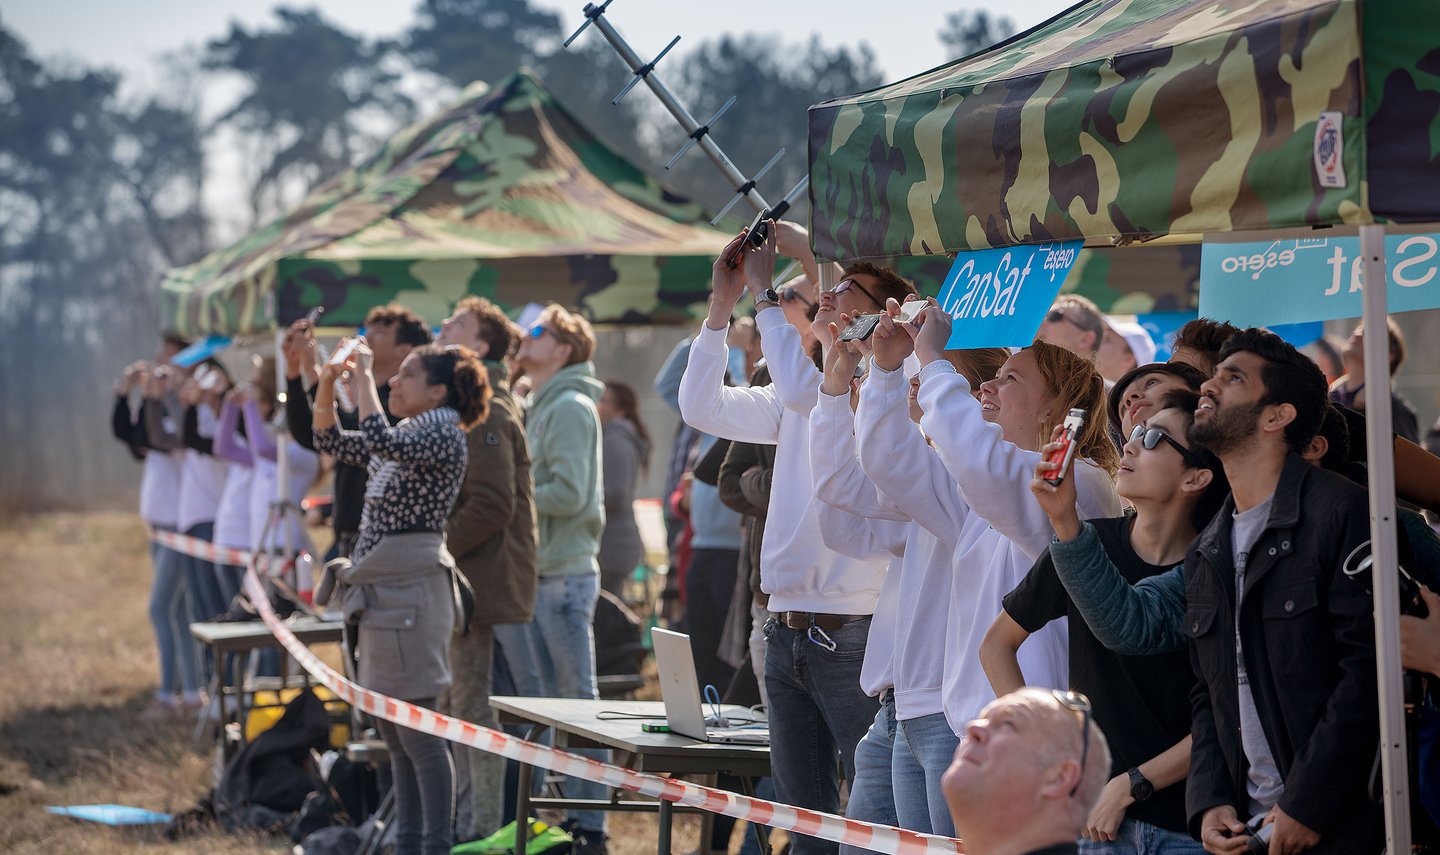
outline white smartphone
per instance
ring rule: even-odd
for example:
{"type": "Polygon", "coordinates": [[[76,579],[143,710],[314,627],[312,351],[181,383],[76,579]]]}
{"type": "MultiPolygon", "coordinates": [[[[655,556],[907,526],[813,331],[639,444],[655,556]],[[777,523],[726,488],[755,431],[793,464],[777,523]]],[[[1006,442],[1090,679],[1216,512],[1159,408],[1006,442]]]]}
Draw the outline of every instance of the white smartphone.
{"type": "Polygon", "coordinates": [[[361,337],[355,337],[346,340],[338,347],[329,359],[329,364],[337,366],[344,365],[353,353],[361,341],[361,337]]]}
{"type": "Polygon", "coordinates": [[[901,304],[900,313],[896,321],[900,323],[912,323],[929,305],[928,301],[924,300],[913,300],[908,302],[901,304]]]}

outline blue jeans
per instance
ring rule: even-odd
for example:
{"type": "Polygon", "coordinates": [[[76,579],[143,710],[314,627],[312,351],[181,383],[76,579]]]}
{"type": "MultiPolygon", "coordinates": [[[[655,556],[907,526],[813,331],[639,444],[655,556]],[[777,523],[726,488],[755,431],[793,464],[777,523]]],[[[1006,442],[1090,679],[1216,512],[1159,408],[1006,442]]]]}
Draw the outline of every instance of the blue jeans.
{"type": "MultiPolygon", "coordinates": [[[[495,633],[517,692],[522,696],[597,699],[593,629],[593,619],[600,586],[597,573],[580,576],[541,577],[538,583],[534,617],[531,623],[496,625],[495,633]]],[[[604,785],[574,779],[567,784],[567,795],[574,798],[605,799],[608,795],[604,785]]],[[[604,811],[569,811],[579,830],[602,833],[605,828],[604,811]]],[[[609,751],[601,749],[580,749],[573,753],[608,763],[609,751]]]]}
{"type": "MultiPolygon", "coordinates": [[[[892,756],[896,748],[896,724],[893,695],[889,690],[880,696],[880,708],[872,724],[855,748],[854,755],[855,772],[846,811],[846,818],[886,825],[899,825],[897,810],[897,794],[892,785],[892,756]]],[[[842,843],[839,848],[842,855],[854,855],[870,851],[842,843]]]]}
{"type": "Polygon", "coordinates": [[[1083,839],[1079,840],[1079,851],[1091,855],[1162,855],[1203,855],[1204,851],[1202,845],[1185,833],[1170,831],[1147,823],[1125,818],[1117,829],[1115,841],[1095,842],[1083,839]]]}
{"type": "Polygon", "coordinates": [[[199,647],[189,633],[190,611],[185,556],[176,551],[152,542],[151,551],[154,574],[148,609],[148,613],[156,639],[160,672],[160,694],[173,697],[182,691],[193,694],[200,689],[199,647]]]}
{"type": "Polygon", "coordinates": [[[956,831],[941,786],[941,776],[951,763],[960,740],[950,727],[942,712],[898,722],[891,774],[899,826],[914,831],[953,837],[956,831]]]}
{"type": "MultiPolygon", "coordinates": [[[[855,750],[876,716],[880,704],[860,689],[859,678],[871,621],[867,618],[850,622],[827,634],[836,648],[832,651],[811,640],[805,631],[792,630],[772,618],[766,622],[765,682],[769,703],[772,769],[779,802],[834,814],[839,808],[839,770],[842,766],[847,780],[855,784],[855,750]]],[[[793,855],[834,854],[839,845],[805,835],[793,835],[793,855]]]]}

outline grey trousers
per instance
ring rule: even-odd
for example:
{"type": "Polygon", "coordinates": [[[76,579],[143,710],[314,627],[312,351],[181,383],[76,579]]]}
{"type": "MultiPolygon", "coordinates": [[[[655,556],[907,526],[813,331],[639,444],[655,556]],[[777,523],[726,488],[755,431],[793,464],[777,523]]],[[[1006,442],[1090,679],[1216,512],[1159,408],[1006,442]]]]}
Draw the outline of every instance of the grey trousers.
{"type": "MultiPolygon", "coordinates": [[[[505,762],[502,756],[451,743],[456,775],[456,804],[455,831],[458,842],[486,837],[499,829],[504,805],[504,780],[505,762]]],[[[454,634],[451,638],[450,655],[453,681],[445,701],[447,714],[484,727],[499,729],[498,720],[489,703],[492,682],[494,639],[493,626],[475,623],[467,635],[454,634]]]]}

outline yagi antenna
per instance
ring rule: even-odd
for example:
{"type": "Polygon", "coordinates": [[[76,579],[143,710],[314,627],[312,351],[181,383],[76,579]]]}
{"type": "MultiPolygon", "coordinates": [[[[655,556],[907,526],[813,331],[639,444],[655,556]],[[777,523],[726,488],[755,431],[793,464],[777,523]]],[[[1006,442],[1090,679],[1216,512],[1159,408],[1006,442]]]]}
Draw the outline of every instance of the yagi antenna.
{"type": "Polygon", "coordinates": [[[766,174],[785,154],[786,149],[782,147],[753,177],[738,186],[735,191],[735,195],[730,200],[711,221],[711,225],[717,225],[729,212],[735,205],[755,191],[756,182],[766,174]]]}
{"type": "Polygon", "coordinates": [[[691,146],[698,145],[722,174],[730,185],[737,188],[736,196],[719,216],[723,216],[743,197],[756,212],[766,211],[770,206],[755,188],[755,181],[778,160],[779,154],[751,179],[747,179],[719,146],[709,132],[712,124],[735,102],[733,97],[705,124],[701,125],[654,71],[656,64],[679,40],[678,36],[651,61],[645,63],[604,14],[613,0],[606,0],[601,4],[587,3],[583,10],[585,21],[563,44],[567,47],[582,33],[593,24],[630,69],[633,77],[614,99],[615,104],[642,81],[646,84],[690,138],[669,164],[673,165],[691,146]]]}
{"type": "Polygon", "coordinates": [[[672,40],[654,59],[634,71],[632,80],[612,99],[612,105],[617,105],[621,99],[639,83],[650,75],[659,61],[680,41],[681,37],[677,35],[672,40]]]}
{"type": "Polygon", "coordinates": [[[689,139],[664,166],[666,170],[671,169],[679,160],[686,153],[705,136],[709,133],[712,127],[736,102],[736,96],[731,96],[721,108],[705,123],[689,134],[689,139]]]}

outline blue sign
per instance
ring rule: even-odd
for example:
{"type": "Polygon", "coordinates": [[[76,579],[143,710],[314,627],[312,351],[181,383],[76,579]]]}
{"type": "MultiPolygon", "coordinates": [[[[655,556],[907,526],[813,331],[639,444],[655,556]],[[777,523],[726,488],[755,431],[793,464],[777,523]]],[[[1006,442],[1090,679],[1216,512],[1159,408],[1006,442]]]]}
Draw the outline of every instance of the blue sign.
{"type": "MultiPolygon", "coordinates": [[[[1251,243],[1206,242],[1202,248],[1199,314],[1212,319],[1228,321],[1239,326],[1269,326],[1357,317],[1362,315],[1361,257],[1358,236],[1290,237],[1251,243]]],[[[1387,304],[1390,313],[1440,308],[1440,234],[1385,234],[1388,281],[1387,304]]]]}
{"type": "Polygon", "coordinates": [[[1155,362],[1167,362],[1171,355],[1175,335],[1184,324],[1197,317],[1196,311],[1180,311],[1176,312],[1161,312],[1136,315],[1136,320],[1150,335],[1156,346],[1155,362]]]}
{"type": "Polygon", "coordinates": [[[231,343],[231,338],[224,336],[215,335],[193,343],[172,357],[170,363],[182,367],[191,367],[217,354],[231,343]]]}
{"type": "Polygon", "coordinates": [[[965,349],[983,347],[1018,347],[1030,344],[1074,263],[1083,242],[1077,240],[961,253],[955,260],[939,292],[939,306],[955,319],[947,349],[965,349]]]}

